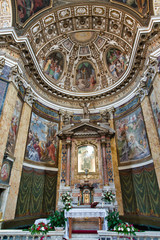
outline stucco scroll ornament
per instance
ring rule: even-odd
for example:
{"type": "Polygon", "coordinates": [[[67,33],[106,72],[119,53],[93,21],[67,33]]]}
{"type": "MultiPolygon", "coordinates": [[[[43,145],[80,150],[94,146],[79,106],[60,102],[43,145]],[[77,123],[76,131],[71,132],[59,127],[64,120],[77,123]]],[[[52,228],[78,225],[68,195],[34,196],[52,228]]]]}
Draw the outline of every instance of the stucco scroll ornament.
{"type": "Polygon", "coordinates": [[[25,103],[26,101],[31,107],[34,102],[35,100],[36,102],[36,97],[34,95],[30,86],[29,85],[26,89],[25,99],[25,103]]]}
{"type": "Polygon", "coordinates": [[[83,103],[78,104],[81,105],[79,106],[83,108],[83,118],[85,119],[89,119],[89,116],[90,112],[88,108],[89,108],[90,103],[85,102],[83,103]]]}
{"type": "Polygon", "coordinates": [[[144,78],[142,78],[136,92],[136,95],[139,96],[140,100],[142,101],[147,94],[148,96],[148,91],[146,86],[146,82],[144,78]]]}
{"type": "Polygon", "coordinates": [[[5,64],[5,60],[6,59],[2,58],[0,60],[0,75],[1,75],[3,68],[5,64]]]}

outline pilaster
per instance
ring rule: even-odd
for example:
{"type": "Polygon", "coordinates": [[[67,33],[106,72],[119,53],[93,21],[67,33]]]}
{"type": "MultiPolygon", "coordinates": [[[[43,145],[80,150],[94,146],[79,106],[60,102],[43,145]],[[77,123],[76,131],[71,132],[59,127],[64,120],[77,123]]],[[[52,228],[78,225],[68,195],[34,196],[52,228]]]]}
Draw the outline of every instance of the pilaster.
{"type": "MultiPolygon", "coordinates": [[[[114,176],[114,182],[116,190],[116,198],[118,205],[118,210],[121,216],[122,214],[123,216],[124,212],[123,207],[122,196],[120,180],[118,166],[117,149],[116,143],[115,136],[111,138],[111,144],[112,160],[114,176]]],[[[113,130],[114,128],[114,126],[113,115],[112,113],[109,123],[110,123],[110,126],[113,130]]]]}
{"type": "Polygon", "coordinates": [[[105,136],[101,136],[101,145],[102,151],[103,165],[103,171],[104,185],[108,185],[109,184],[108,179],[107,169],[106,156],[106,141],[105,136]]]}
{"type": "Polygon", "coordinates": [[[144,119],[148,136],[148,138],[150,146],[151,153],[153,160],[155,168],[156,176],[157,174],[157,179],[159,187],[160,189],[160,160],[159,162],[160,156],[160,145],[158,136],[154,120],[152,112],[152,109],[150,104],[149,97],[146,95],[141,103],[144,119]]]}
{"type": "Polygon", "coordinates": [[[15,215],[16,207],[18,196],[19,189],[22,170],[24,158],[25,151],[27,138],[29,125],[30,121],[31,112],[32,108],[31,107],[28,103],[24,102],[22,110],[21,118],[19,128],[16,144],[15,149],[15,161],[13,165],[10,181],[10,186],[11,186],[7,202],[4,220],[14,219],[15,215]]]}
{"type": "Polygon", "coordinates": [[[155,94],[157,102],[157,103],[160,109],[160,73],[157,73],[153,82],[153,87],[155,94]]]}
{"type": "Polygon", "coordinates": [[[15,106],[17,97],[17,91],[13,83],[11,81],[10,84],[9,84],[5,100],[1,116],[0,121],[0,157],[0,167],[1,167],[5,150],[8,137],[9,130],[13,113],[14,111],[15,106]]]}

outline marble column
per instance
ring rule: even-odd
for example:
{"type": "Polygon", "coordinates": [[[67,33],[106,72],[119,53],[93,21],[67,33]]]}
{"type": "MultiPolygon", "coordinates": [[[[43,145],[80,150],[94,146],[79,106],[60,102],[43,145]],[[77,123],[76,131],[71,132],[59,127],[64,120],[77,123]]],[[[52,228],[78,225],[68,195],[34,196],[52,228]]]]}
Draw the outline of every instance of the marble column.
{"type": "Polygon", "coordinates": [[[105,136],[101,136],[101,142],[102,152],[103,166],[103,173],[104,181],[104,185],[108,185],[109,184],[108,179],[107,167],[106,158],[106,141],[105,136]]]}
{"type": "Polygon", "coordinates": [[[11,84],[9,84],[5,100],[1,116],[0,121],[0,157],[0,167],[1,167],[5,150],[8,137],[9,130],[13,113],[14,111],[15,106],[17,97],[17,92],[16,88],[12,82],[9,83],[11,84]]]}
{"type": "Polygon", "coordinates": [[[151,151],[151,154],[153,159],[155,170],[157,177],[157,179],[159,187],[160,189],[160,144],[157,131],[155,124],[153,115],[152,110],[149,99],[148,95],[143,98],[143,100],[141,103],[144,119],[148,136],[149,143],[151,151]]]}
{"type": "Polygon", "coordinates": [[[67,145],[67,159],[66,174],[66,186],[70,186],[70,166],[71,152],[71,138],[69,137],[68,136],[66,141],[67,145]]]}
{"type": "Polygon", "coordinates": [[[7,201],[5,213],[4,220],[14,219],[15,215],[16,207],[18,196],[19,189],[22,170],[24,158],[25,151],[27,138],[29,125],[30,121],[31,112],[32,108],[31,107],[28,103],[24,102],[22,110],[19,128],[16,144],[15,149],[15,155],[14,153],[15,158],[15,162],[14,162],[11,174],[10,183],[10,190],[7,201]]]}
{"type": "MultiPolygon", "coordinates": [[[[117,149],[115,136],[111,138],[111,144],[112,160],[113,168],[114,178],[114,182],[116,190],[116,198],[118,205],[118,210],[121,216],[122,215],[124,214],[123,205],[122,196],[120,180],[118,166],[118,164],[117,149]]],[[[113,130],[114,128],[114,126],[113,115],[109,122],[110,124],[110,126],[113,130]]]]}

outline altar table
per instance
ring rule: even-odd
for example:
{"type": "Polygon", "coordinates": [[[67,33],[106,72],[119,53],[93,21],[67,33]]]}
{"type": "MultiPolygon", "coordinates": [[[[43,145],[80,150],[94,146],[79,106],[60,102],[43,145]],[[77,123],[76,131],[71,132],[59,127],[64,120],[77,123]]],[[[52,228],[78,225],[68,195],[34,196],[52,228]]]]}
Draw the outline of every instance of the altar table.
{"type": "Polygon", "coordinates": [[[98,209],[90,208],[74,208],[68,211],[65,211],[65,218],[67,218],[67,220],[65,230],[65,238],[68,239],[68,228],[69,230],[69,238],[71,238],[72,232],[72,218],[99,218],[99,230],[102,230],[102,218],[104,218],[104,221],[103,226],[103,230],[108,230],[107,219],[105,219],[105,218],[107,215],[107,213],[105,209],[96,208],[98,209]]]}

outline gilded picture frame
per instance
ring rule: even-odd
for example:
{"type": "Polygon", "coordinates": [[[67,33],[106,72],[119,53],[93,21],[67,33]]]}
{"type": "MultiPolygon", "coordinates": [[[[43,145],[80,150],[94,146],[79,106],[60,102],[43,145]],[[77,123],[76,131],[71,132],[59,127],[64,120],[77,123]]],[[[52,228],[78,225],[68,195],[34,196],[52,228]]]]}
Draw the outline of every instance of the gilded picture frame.
{"type": "MultiPolygon", "coordinates": [[[[76,161],[75,164],[75,168],[74,173],[75,179],[85,179],[86,177],[86,175],[88,179],[93,179],[91,178],[98,179],[99,177],[98,159],[98,148],[97,144],[94,140],[92,141],[78,141],[76,145],[75,143],[75,157],[76,161]],[[90,154],[91,159],[90,160],[90,166],[93,162],[93,166],[89,168],[89,167],[86,166],[88,165],[84,165],[83,165],[84,161],[86,159],[82,159],[82,161],[80,158],[78,159],[79,150],[83,149],[84,152],[87,148],[88,145],[92,151],[93,149],[94,151],[94,158],[92,158],[93,154],[90,154]],[[86,173],[86,169],[88,170],[86,173]],[[83,166],[82,168],[82,164],[83,166]],[[87,172],[87,175],[86,174],[87,172]]],[[[82,154],[83,156],[83,153],[82,154]]]]}

